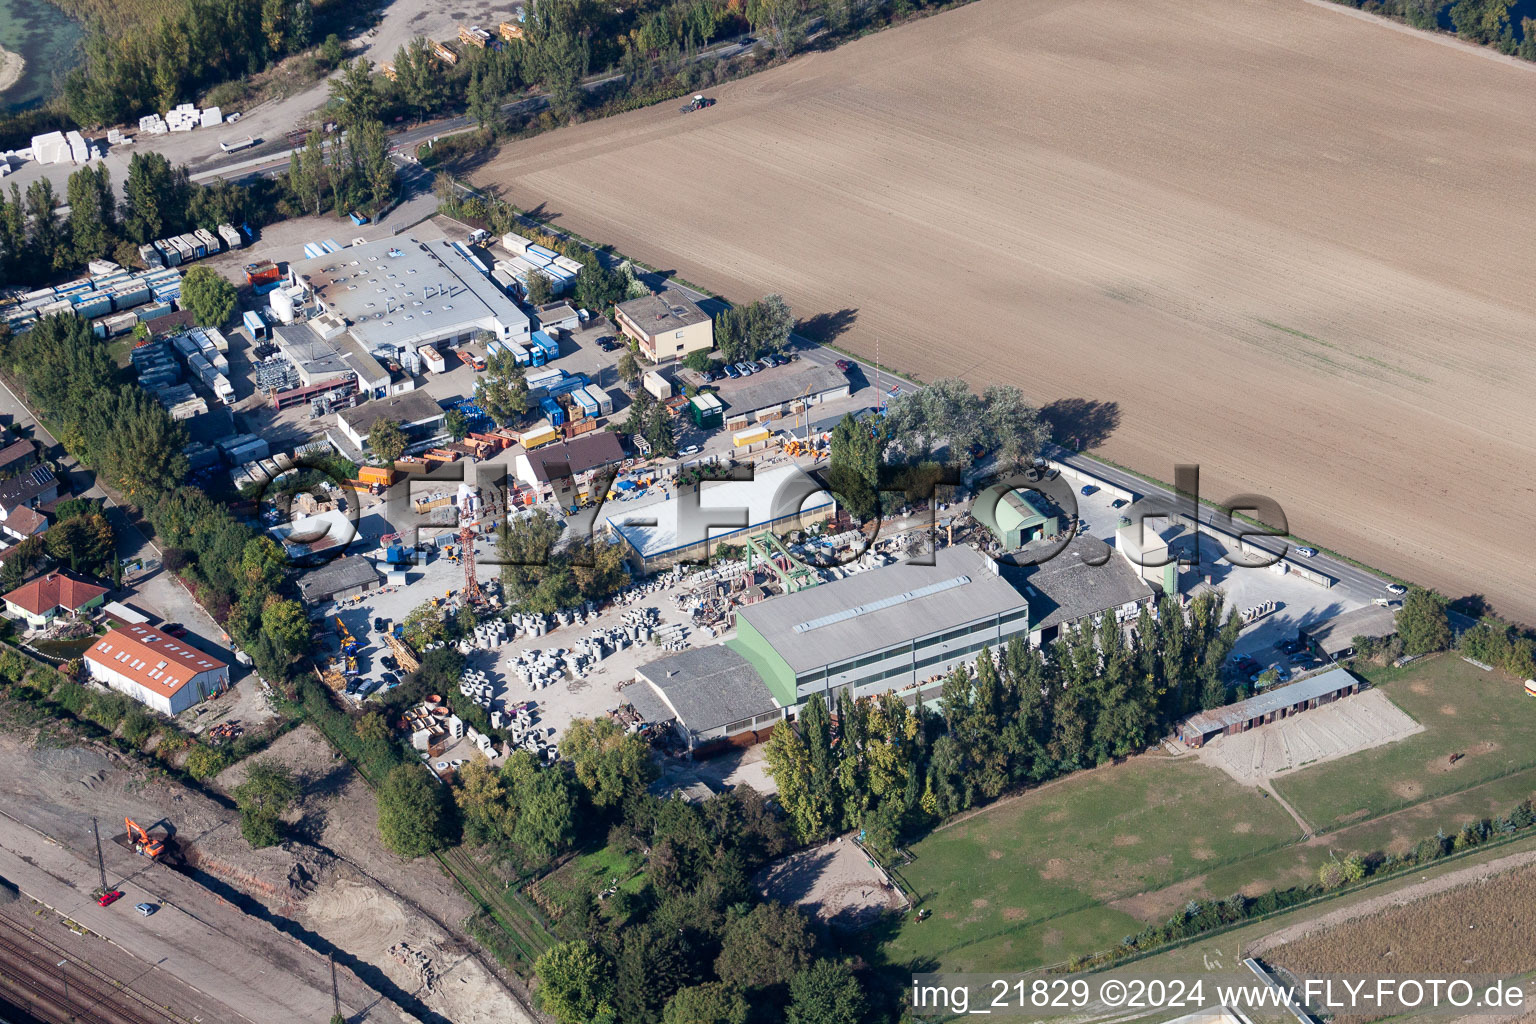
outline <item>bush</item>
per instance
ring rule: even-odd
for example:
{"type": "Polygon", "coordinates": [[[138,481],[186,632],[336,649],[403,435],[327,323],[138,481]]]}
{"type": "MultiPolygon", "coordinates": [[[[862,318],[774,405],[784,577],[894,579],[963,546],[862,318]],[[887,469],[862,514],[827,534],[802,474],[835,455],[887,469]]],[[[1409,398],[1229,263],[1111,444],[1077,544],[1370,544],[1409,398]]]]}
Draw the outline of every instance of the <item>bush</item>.
{"type": "Polygon", "coordinates": [[[227,765],[226,756],[220,751],[198,743],[188,753],[184,766],[189,775],[197,781],[205,781],[219,774],[227,765]]]}

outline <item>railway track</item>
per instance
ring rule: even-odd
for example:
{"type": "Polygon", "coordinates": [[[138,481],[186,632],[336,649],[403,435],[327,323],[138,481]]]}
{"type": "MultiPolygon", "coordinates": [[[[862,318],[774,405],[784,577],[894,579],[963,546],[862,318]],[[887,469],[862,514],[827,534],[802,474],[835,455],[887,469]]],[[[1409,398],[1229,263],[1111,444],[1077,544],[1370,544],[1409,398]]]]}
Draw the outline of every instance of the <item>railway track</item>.
{"type": "Polygon", "coordinates": [[[30,1013],[88,1024],[184,1024],[181,1018],[158,1010],[132,991],[114,984],[103,974],[37,935],[0,916],[0,986],[13,995],[30,1013]],[[58,966],[59,960],[67,960],[68,980],[58,966]]]}

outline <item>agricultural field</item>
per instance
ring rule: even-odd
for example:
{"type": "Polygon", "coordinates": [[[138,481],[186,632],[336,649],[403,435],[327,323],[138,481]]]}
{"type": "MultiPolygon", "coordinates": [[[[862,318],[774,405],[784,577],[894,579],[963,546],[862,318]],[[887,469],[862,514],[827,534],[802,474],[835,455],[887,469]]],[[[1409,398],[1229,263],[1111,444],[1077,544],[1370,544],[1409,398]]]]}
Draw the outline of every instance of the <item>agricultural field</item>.
{"type": "Polygon", "coordinates": [[[1200,463],[1207,497],[1259,491],[1278,500],[1297,534],[1452,594],[1480,592],[1504,615],[1536,620],[1536,579],[1516,557],[1536,524],[1524,483],[1536,418],[1536,365],[1526,355],[1536,315],[1527,269],[1536,259],[1536,154],[1511,112],[1536,105],[1536,69],[1301,0],[1152,0],[1134,5],[1056,0],[983,0],[718,88],[716,107],[681,118],[673,102],[515,142],[468,176],[508,200],[738,301],[781,291],[812,332],[871,358],[917,375],[1012,383],[1056,412],[1059,435],[1164,480],[1176,462],[1200,463]]]}
{"type": "Polygon", "coordinates": [[[1327,831],[1516,774],[1514,799],[1499,803],[1502,811],[1531,793],[1530,769],[1536,769],[1536,701],[1526,696],[1520,683],[1497,672],[1484,672],[1452,655],[1441,655],[1402,670],[1386,669],[1367,673],[1382,694],[1424,727],[1424,731],[1394,742],[1274,779],[1275,788],[1316,830],[1327,831]]]}
{"type": "Polygon", "coordinates": [[[1391,974],[1426,977],[1451,965],[1474,964],[1478,974],[1520,974],[1536,968],[1529,908],[1536,904],[1536,868],[1528,866],[1463,887],[1410,903],[1389,907],[1334,928],[1319,930],[1269,950],[1265,959],[1300,976],[1349,973],[1372,974],[1389,962],[1391,974]]]}
{"type": "Polygon", "coordinates": [[[1104,948],[1142,927],[1136,904],[1109,904],[1166,887],[1297,840],[1300,828],[1274,800],[1190,759],[1176,761],[1151,755],[1073,777],[995,806],[936,832],[913,847],[914,862],[900,870],[905,881],[934,913],[924,922],[908,918],[887,949],[893,959],[934,958],[947,970],[1019,969],[1062,961],[1073,954],[1104,948]],[[1212,826],[1212,808],[1221,808],[1220,821],[1212,826]]]}

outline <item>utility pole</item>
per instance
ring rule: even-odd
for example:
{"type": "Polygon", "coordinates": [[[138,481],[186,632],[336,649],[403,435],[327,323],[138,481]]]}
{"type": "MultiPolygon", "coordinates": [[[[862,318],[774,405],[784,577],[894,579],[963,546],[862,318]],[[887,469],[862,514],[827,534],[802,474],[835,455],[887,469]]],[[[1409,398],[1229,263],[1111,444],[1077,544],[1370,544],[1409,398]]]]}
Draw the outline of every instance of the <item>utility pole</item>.
{"type": "Polygon", "coordinates": [[[331,978],[331,983],[333,999],[333,1018],[341,1018],[342,1016],[338,990],[334,955],[328,955],[331,978]]]}
{"type": "Polygon", "coordinates": [[[96,850],[98,857],[98,864],[100,875],[100,883],[102,892],[108,891],[107,879],[105,874],[104,861],[99,833],[99,828],[97,819],[93,816],[92,820],[93,832],[95,839],[96,850]]]}
{"type": "Polygon", "coordinates": [[[73,1021],[75,1018],[69,993],[69,989],[67,973],[67,960],[61,960],[56,965],[60,970],[64,988],[64,994],[65,1010],[68,1015],[68,1020],[73,1021]]]}

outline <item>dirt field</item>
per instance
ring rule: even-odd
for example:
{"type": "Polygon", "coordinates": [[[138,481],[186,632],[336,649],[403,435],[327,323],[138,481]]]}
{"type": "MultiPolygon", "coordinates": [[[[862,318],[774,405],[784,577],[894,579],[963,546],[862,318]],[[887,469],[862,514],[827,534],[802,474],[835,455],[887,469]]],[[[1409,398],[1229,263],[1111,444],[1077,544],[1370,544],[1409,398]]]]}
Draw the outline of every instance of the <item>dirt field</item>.
{"type": "MultiPolygon", "coordinates": [[[[1491,869],[1460,879],[1460,887],[1436,891],[1433,886],[1414,887],[1397,893],[1386,905],[1360,904],[1357,915],[1330,928],[1319,928],[1278,945],[1267,944],[1266,960],[1300,978],[1316,978],[1330,975],[1420,977],[1461,975],[1500,976],[1512,979],[1527,975],[1536,965],[1533,943],[1536,937],[1527,909],[1536,897],[1536,868],[1529,864],[1495,875],[1491,869]]],[[[1342,1014],[1333,1019],[1345,1023],[1377,1019],[1384,1014],[1342,1014]]],[[[1528,1000],[1536,991],[1528,977],[1522,982],[1528,1000]]]]}
{"type": "Polygon", "coordinates": [[[983,0],[718,89],[718,106],[681,119],[672,102],[514,144],[473,175],[517,203],[736,299],[781,290],[801,316],[852,324],[839,343],[915,373],[1015,382],[1041,403],[1077,399],[1113,404],[1104,455],[1167,479],[1175,462],[1200,462],[1207,496],[1262,491],[1282,503],[1296,532],[1429,585],[1487,595],[1499,611],[1536,620],[1536,580],[1509,556],[1534,527],[1525,474],[1536,413],[1526,339],[1536,332],[1536,300],[1527,283],[1536,248],[1532,130],[1507,114],[1536,102],[1536,73],[1298,0],[1158,0],[1134,6],[1054,0],[983,0]]]}
{"type": "Polygon", "coordinates": [[[767,897],[786,904],[798,904],[810,915],[825,924],[849,930],[867,927],[884,913],[901,910],[906,902],[894,888],[885,888],[882,874],[856,845],[845,838],[794,854],[777,862],[757,879],[757,884],[767,897]]]}
{"type": "Polygon", "coordinates": [[[1247,785],[1259,785],[1275,776],[1306,765],[1332,760],[1355,752],[1390,743],[1421,731],[1425,728],[1408,716],[1379,691],[1369,690],[1340,701],[1233,736],[1224,736],[1200,749],[1198,757],[1204,763],[1221,769],[1237,781],[1247,785]]]}

